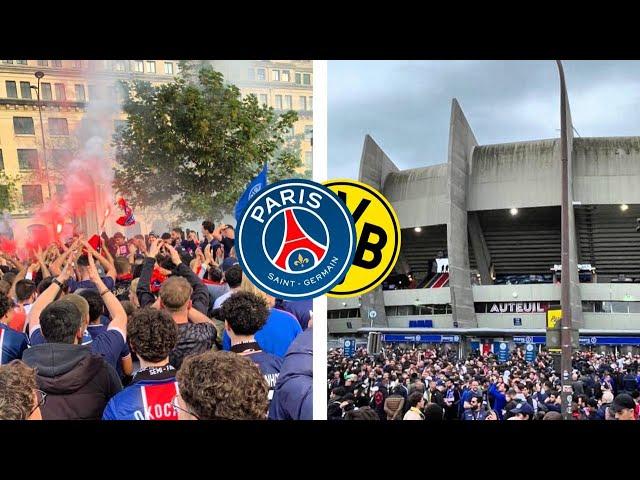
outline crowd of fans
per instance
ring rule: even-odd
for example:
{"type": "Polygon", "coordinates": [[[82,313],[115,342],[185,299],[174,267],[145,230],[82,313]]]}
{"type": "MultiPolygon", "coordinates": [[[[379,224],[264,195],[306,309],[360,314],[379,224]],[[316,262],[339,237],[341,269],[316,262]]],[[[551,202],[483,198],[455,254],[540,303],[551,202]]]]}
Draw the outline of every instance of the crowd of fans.
{"type": "MultiPolygon", "coordinates": [[[[379,354],[371,354],[361,347],[350,358],[344,355],[342,349],[331,349],[328,353],[328,420],[489,420],[559,420],[563,418],[561,410],[561,379],[550,354],[542,351],[533,362],[527,362],[522,348],[515,348],[507,362],[499,362],[496,355],[474,352],[460,360],[456,351],[443,348],[403,348],[387,345],[379,354]]],[[[570,375],[570,418],[576,420],[640,420],[639,366],[640,355],[620,355],[581,351],[574,353],[570,375]]]]}
{"type": "Polygon", "coordinates": [[[193,231],[186,235],[179,227],[159,236],[153,232],[128,239],[121,233],[86,238],[81,235],[37,249],[25,262],[0,250],[0,419],[206,420],[227,419],[312,419],[312,301],[288,302],[273,298],[251,284],[235,258],[234,229],[230,225],[202,222],[202,240],[193,231]]]}

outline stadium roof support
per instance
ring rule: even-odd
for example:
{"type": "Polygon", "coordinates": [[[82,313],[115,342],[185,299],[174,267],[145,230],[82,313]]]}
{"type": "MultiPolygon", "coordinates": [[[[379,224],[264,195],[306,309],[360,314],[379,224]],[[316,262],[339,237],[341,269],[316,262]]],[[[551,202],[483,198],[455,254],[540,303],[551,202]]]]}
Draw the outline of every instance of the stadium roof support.
{"type": "Polygon", "coordinates": [[[449,263],[449,282],[454,326],[464,328],[477,327],[472,289],[471,290],[468,242],[468,219],[467,199],[473,151],[478,143],[457,100],[453,99],[451,113],[448,156],[448,207],[447,240],[449,263]]]}
{"type": "MultiPolygon", "coordinates": [[[[386,178],[389,174],[398,172],[399,170],[396,166],[370,136],[366,135],[365,137],[360,165],[359,176],[359,180],[382,192],[386,178]]],[[[388,326],[386,315],[382,286],[378,286],[377,288],[361,296],[360,303],[360,314],[364,322],[370,322],[371,326],[379,326],[384,327],[388,326]]]]}

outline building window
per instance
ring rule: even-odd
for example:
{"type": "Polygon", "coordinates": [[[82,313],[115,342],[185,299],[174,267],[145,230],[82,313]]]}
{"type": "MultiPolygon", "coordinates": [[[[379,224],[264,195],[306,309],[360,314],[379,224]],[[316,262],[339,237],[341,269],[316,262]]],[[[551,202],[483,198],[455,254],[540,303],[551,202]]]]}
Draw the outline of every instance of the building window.
{"type": "Polygon", "coordinates": [[[49,133],[50,135],[61,136],[69,136],[68,123],[66,118],[48,118],[49,133]]]}
{"type": "Polygon", "coordinates": [[[258,68],[256,72],[257,72],[257,80],[262,81],[266,81],[266,70],[263,68],[258,68]]]}
{"type": "Polygon", "coordinates": [[[82,67],[82,61],[80,60],[74,60],[72,64],[72,68],[77,69],[81,69],[82,67]]]}
{"type": "Polygon", "coordinates": [[[275,95],[275,109],[278,110],[282,110],[282,95],[275,95]]]}
{"type": "Polygon", "coordinates": [[[42,101],[43,100],[49,100],[49,101],[53,99],[52,94],[51,84],[49,83],[41,83],[41,92],[40,92],[42,101]]]}
{"type": "Polygon", "coordinates": [[[125,62],[121,60],[119,60],[113,62],[113,70],[117,72],[124,72],[125,70],[125,62]]]}
{"type": "Polygon", "coordinates": [[[52,60],[52,67],[58,68],[62,68],[62,61],[60,60],[52,60]]]}
{"type": "Polygon", "coordinates": [[[299,110],[306,110],[307,108],[307,106],[306,97],[302,96],[300,97],[299,98],[299,110]]]}
{"type": "Polygon", "coordinates": [[[98,99],[97,89],[95,85],[88,85],[88,89],[89,99],[90,101],[94,101],[98,99]]]}
{"type": "Polygon", "coordinates": [[[47,67],[49,66],[49,61],[47,60],[37,60],[37,64],[38,66],[47,67]]]}
{"type": "Polygon", "coordinates": [[[75,91],[76,101],[80,102],[84,102],[86,101],[85,90],[84,85],[80,84],[76,84],[75,87],[75,91]]]}
{"type": "Polygon", "coordinates": [[[173,67],[173,63],[169,62],[165,62],[164,65],[164,70],[165,74],[169,75],[173,75],[174,72],[173,67]]]}
{"type": "Polygon", "coordinates": [[[144,71],[144,62],[142,61],[134,61],[134,71],[139,73],[143,73],[144,71]]]}
{"type": "Polygon", "coordinates": [[[13,60],[2,60],[2,63],[5,64],[13,64],[13,60]]]}
{"type": "Polygon", "coordinates": [[[312,137],[313,130],[313,126],[311,125],[306,125],[304,128],[304,138],[308,140],[310,140],[312,137]]]}
{"type": "Polygon", "coordinates": [[[304,165],[307,169],[311,169],[312,167],[312,162],[313,160],[311,151],[307,151],[306,153],[305,151],[305,165],[304,165]]]}
{"type": "Polygon", "coordinates": [[[295,83],[297,84],[301,84],[302,82],[302,74],[297,72],[295,74],[295,83]]]}
{"type": "Polygon", "coordinates": [[[156,65],[155,61],[147,61],[146,64],[148,73],[156,73],[156,65]]]}
{"type": "Polygon", "coordinates": [[[311,83],[311,74],[306,73],[304,74],[303,75],[303,82],[301,82],[305,85],[310,85],[311,83]]]}
{"type": "Polygon", "coordinates": [[[313,110],[313,96],[308,97],[309,101],[308,102],[308,108],[310,111],[313,110]]]}
{"type": "Polygon", "coordinates": [[[272,81],[280,81],[280,70],[272,70],[272,81]]]}
{"type": "Polygon", "coordinates": [[[292,109],[292,96],[290,95],[285,95],[284,100],[285,100],[284,107],[284,108],[288,110],[292,109]]]}
{"type": "Polygon", "coordinates": [[[21,97],[24,99],[32,99],[30,82],[20,82],[21,97]]]}
{"type": "Polygon", "coordinates": [[[51,149],[51,164],[55,169],[63,170],[71,161],[73,156],[71,151],[67,149],[51,149]]]}
{"type": "Polygon", "coordinates": [[[35,133],[33,118],[31,117],[13,117],[14,131],[16,135],[34,135],[35,133]]]}
{"type": "Polygon", "coordinates": [[[16,83],[15,81],[5,81],[7,96],[7,98],[18,98],[17,92],[16,83]]]}
{"type": "Polygon", "coordinates": [[[57,83],[53,86],[55,86],[55,90],[56,100],[59,101],[66,101],[66,95],[65,88],[64,84],[57,83]]]}
{"type": "Polygon", "coordinates": [[[288,70],[282,70],[281,73],[281,81],[286,82],[290,82],[290,71],[288,70]]]}
{"type": "Polygon", "coordinates": [[[268,105],[268,98],[266,94],[260,94],[259,96],[260,104],[264,105],[268,105]]]}
{"type": "Polygon", "coordinates": [[[251,81],[255,80],[255,71],[253,68],[249,68],[248,71],[248,77],[247,77],[249,81],[251,81]]]}
{"type": "Polygon", "coordinates": [[[43,198],[42,189],[41,185],[22,185],[23,202],[24,206],[27,208],[43,204],[43,198]]]}
{"type": "Polygon", "coordinates": [[[55,195],[57,196],[58,200],[62,200],[63,199],[66,192],[66,188],[65,185],[61,184],[57,184],[56,186],[55,184],[55,195]]]}
{"type": "Polygon", "coordinates": [[[27,65],[27,60],[16,60],[16,64],[21,65],[27,65]]]}
{"type": "Polygon", "coordinates": [[[38,170],[38,151],[35,149],[17,149],[18,161],[20,170],[38,170]]]}

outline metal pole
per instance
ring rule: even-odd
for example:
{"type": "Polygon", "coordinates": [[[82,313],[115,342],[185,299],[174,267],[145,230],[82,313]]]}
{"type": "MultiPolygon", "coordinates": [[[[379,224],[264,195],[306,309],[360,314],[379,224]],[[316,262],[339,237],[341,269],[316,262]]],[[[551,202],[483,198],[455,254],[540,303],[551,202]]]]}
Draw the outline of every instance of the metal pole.
{"type": "Polygon", "coordinates": [[[51,197],[51,187],[49,178],[47,158],[46,149],[46,143],[44,131],[44,127],[42,115],[42,106],[40,92],[40,82],[42,77],[36,74],[37,78],[38,85],[36,90],[37,94],[37,99],[39,114],[40,121],[41,133],[43,144],[43,156],[44,162],[45,176],[47,183],[48,195],[49,199],[53,198],[51,197]]]}
{"type": "Polygon", "coordinates": [[[561,228],[561,309],[562,313],[561,322],[561,352],[560,373],[562,389],[561,396],[561,407],[563,419],[571,420],[571,379],[570,374],[571,370],[572,342],[571,334],[572,328],[572,314],[570,300],[570,282],[571,276],[569,258],[570,239],[569,234],[569,208],[573,208],[572,199],[569,199],[568,153],[567,110],[566,86],[563,68],[561,63],[558,59],[557,64],[559,72],[561,85],[561,167],[562,171],[561,228]]]}

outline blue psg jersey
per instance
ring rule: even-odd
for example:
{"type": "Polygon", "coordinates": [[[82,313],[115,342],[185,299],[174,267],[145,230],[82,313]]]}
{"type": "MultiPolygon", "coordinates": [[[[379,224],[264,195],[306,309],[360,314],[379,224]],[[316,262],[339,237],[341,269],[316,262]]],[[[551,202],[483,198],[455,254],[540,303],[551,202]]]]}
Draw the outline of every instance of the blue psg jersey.
{"type": "Polygon", "coordinates": [[[280,371],[283,360],[281,358],[263,351],[247,354],[248,358],[258,365],[269,387],[269,400],[271,400],[280,371]]]}
{"type": "Polygon", "coordinates": [[[0,364],[3,365],[8,363],[16,359],[21,359],[23,352],[28,348],[28,343],[26,335],[9,328],[6,324],[0,323],[0,364]]]}
{"type": "Polygon", "coordinates": [[[178,420],[178,413],[173,405],[173,401],[179,391],[175,378],[175,370],[172,366],[145,369],[134,376],[132,384],[111,398],[104,411],[102,420],[178,420]]]}

